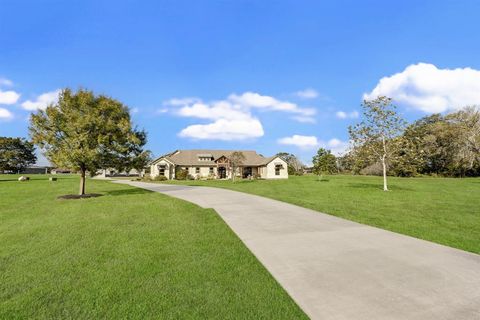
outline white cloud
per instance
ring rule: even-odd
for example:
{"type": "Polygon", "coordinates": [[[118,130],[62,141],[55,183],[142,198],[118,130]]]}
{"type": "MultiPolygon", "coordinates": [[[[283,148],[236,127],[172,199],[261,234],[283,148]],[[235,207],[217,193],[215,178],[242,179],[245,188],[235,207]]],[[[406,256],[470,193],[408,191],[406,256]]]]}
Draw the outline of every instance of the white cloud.
{"type": "Polygon", "coordinates": [[[194,105],[184,106],[178,110],[177,114],[181,116],[215,120],[222,119],[234,120],[247,119],[252,118],[249,112],[238,107],[234,105],[227,101],[218,101],[211,104],[197,103],[192,104],[194,105]]]}
{"type": "Polygon", "coordinates": [[[349,145],[349,143],[336,138],[332,138],[326,142],[320,141],[319,144],[322,147],[326,149],[331,150],[332,153],[337,156],[342,155],[348,149],[349,145]]]}
{"type": "Polygon", "coordinates": [[[315,118],[307,116],[294,116],[291,118],[299,122],[304,123],[316,123],[316,122],[315,118]]]}
{"type": "Polygon", "coordinates": [[[60,93],[60,90],[57,90],[45,93],[44,93],[38,96],[35,101],[28,100],[22,103],[21,105],[23,109],[31,111],[39,110],[45,110],[47,106],[58,101],[58,97],[60,93]]]}
{"type": "Polygon", "coordinates": [[[296,116],[292,117],[297,121],[302,122],[315,122],[314,118],[315,110],[310,108],[300,108],[296,104],[251,92],[247,92],[240,95],[232,94],[225,99],[206,103],[197,98],[173,99],[164,102],[164,105],[174,107],[170,110],[178,116],[209,120],[213,122],[206,124],[197,124],[191,125],[184,129],[178,134],[182,137],[197,139],[238,140],[261,137],[264,133],[262,124],[257,117],[252,114],[254,110],[287,112],[296,116]]]}
{"type": "Polygon", "coordinates": [[[278,143],[284,145],[292,145],[304,150],[309,150],[321,147],[330,150],[334,154],[338,156],[344,153],[348,149],[349,143],[336,138],[333,138],[327,141],[320,140],[315,136],[294,135],[290,137],[285,137],[277,140],[278,143]]]}
{"type": "Polygon", "coordinates": [[[138,107],[133,107],[135,108],[131,108],[130,111],[132,114],[135,114],[139,112],[140,111],[138,107]]]}
{"type": "Polygon", "coordinates": [[[185,98],[173,98],[164,102],[163,104],[165,105],[174,106],[181,106],[190,104],[201,101],[199,98],[191,97],[187,97],[185,98]]]}
{"type": "Polygon", "coordinates": [[[178,135],[181,137],[204,140],[204,139],[213,140],[222,140],[226,141],[237,140],[242,140],[261,137],[264,133],[262,125],[258,119],[252,118],[249,119],[239,120],[219,119],[209,124],[199,124],[191,125],[183,129],[178,135]]]}
{"type": "Polygon", "coordinates": [[[17,103],[18,99],[20,98],[20,94],[19,94],[16,92],[11,90],[7,91],[4,91],[0,90],[0,104],[10,105],[13,104],[17,103]]]}
{"type": "Polygon", "coordinates": [[[364,99],[371,99],[381,95],[389,96],[399,103],[427,113],[432,113],[458,110],[467,105],[480,104],[480,70],[476,70],[471,68],[441,69],[432,64],[422,63],[408,66],[404,71],[395,74],[391,76],[382,78],[373,90],[369,93],[364,94],[364,99]]]}
{"type": "Polygon", "coordinates": [[[246,92],[241,95],[232,94],[227,98],[231,102],[245,108],[255,108],[273,111],[281,111],[291,113],[299,114],[306,117],[309,116],[313,116],[316,112],[316,110],[312,108],[300,108],[297,104],[286,101],[281,101],[273,97],[261,95],[257,93],[251,92],[246,92]]]}
{"type": "Polygon", "coordinates": [[[319,95],[317,91],[311,88],[307,88],[307,89],[299,91],[296,92],[296,95],[301,98],[306,99],[313,99],[318,97],[319,95]]]}
{"type": "Polygon", "coordinates": [[[317,147],[319,144],[318,138],[314,136],[294,135],[290,137],[285,137],[277,140],[278,143],[284,145],[292,145],[298,147],[302,149],[311,149],[317,147]]]}
{"type": "Polygon", "coordinates": [[[6,86],[8,87],[13,86],[13,82],[10,80],[6,78],[0,78],[0,86],[6,86]]]}
{"type": "Polygon", "coordinates": [[[156,112],[157,114],[161,114],[166,113],[170,110],[167,108],[159,108],[161,109],[157,109],[156,112]]]}
{"type": "Polygon", "coordinates": [[[13,119],[14,115],[9,110],[4,108],[0,108],[0,120],[9,120],[13,119]]]}
{"type": "Polygon", "coordinates": [[[341,111],[337,111],[336,113],[336,117],[340,119],[348,119],[346,118],[354,119],[359,117],[359,113],[356,111],[349,112],[341,111]]]}

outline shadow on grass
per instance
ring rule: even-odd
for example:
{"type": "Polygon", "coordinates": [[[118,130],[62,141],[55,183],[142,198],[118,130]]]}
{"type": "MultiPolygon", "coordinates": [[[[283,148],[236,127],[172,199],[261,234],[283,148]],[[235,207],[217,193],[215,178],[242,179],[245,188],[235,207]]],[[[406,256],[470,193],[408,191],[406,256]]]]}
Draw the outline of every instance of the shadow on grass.
{"type": "Polygon", "coordinates": [[[17,179],[0,179],[0,182],[5,182],[18,181],[18,177],[17,179]]]}
{"type": "Polygon", "coordinates": [[[137,188],[131,188],[129,189],[113,190],[107,191],[106,190],[105,195],[118,196],[126,195],[143,194],[151,193],[154,192],[149,190],[137,188]]]}
{"type": "MultiPolygon", "coordinates": [[[[380,190],[383,191],[383,185],[379,184],[358,183],[350,183],[349,182],[348,187],[353,188],[372,189],[380,190]]],[[[394,185],[390,185],[388,186],[391,191],[399,190],[406,191],[413,191],[413,189],[409,188],[402,187],[394,185]]]]}

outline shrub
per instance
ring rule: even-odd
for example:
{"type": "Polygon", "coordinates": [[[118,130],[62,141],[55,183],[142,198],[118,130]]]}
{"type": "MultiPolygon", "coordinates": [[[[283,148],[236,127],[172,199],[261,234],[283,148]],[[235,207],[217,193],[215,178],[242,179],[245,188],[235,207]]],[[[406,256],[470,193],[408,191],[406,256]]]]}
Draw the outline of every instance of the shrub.
{"type": "Polygon", "coordinates": [[[176,171],[175,175],[175,179],[180,180],[186,180],[188,175],[188,171],[186,169],[178,168],[176,171]]]}
{"type": "Polygon", "coordinates": [[[157,181],[163,181],[167,180],[167,177],[162,175],[158,175],[160,176],[157,176],[152,180],[157,181]]]}
{"type": "Polygon", "coordinates": [[[193,175],[189,174],[187,176],[187,180],[195,180],[195,177],[193,175]]]}

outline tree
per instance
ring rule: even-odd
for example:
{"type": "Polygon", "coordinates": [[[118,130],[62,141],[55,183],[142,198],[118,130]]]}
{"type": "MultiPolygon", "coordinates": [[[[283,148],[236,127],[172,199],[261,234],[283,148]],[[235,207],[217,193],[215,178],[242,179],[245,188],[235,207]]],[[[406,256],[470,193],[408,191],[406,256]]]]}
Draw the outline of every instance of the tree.
{"type": "Polygon", "coordinates": [[[305,166],[298,158],[298,157],[293,154],[292,154],[285,152],[280,152],[275,155],[279,157],[287,163],[288,174],[291,175],[302,175],[303,173],[303,169],[305,166]]]}
{"type": "Polygon", "coordinates": [[[313,165],[313,173],[319,175],[336,173],[338,171],[336,161],[336,157],[332,154],[330,150],[327,150],[323,148],[319,148],[316,155],[314,156],[312,161],[313,165]]]}
{"type": "Polygon", "coordinates": [[[451,114],[446,117],[446,119],[454,128],[457,138],[457,146],[458,150],[454,159],[456,166],[461,169],[461,175],[464,176],[466,171],[474,169],[475,165],[479,163],[480,157],[480,112],[478,107],[472,106],[468,106],[456,113],[451,114]]]}
{"type": "Polygon", "coordinates": [[[238,167],[239,168],[242,165],[246,158],[244,154],[240,151],[236,151],[232,152],[229,158],[230,166],[231,164],[232,174],[232,181],[236,180],[235,179],[235,175],[238,167]]]}
{"type": "Polygon", "coordinates": [[[96,95],[91,91],[81,89],[74,93],[69,89],[63,89],[59,96],[58,102],[50,105],[44,110],[40,110],[31,116],[30,123],[30,133],[33,142],[41,148],[50,162],[58,166],[67,167],[79,171],[81,176],[79,194],[85,194],[85,179],[87,170],[93,176],[99,168],[114,167],[131,151],[132,145],[136,146],[142,143],[139,138],[141,133],[132,128],[130,116],[128,107],[116,100],[104,95],[96,95]]]}
{"type": "Polygon", "coordinates": [[[147,139],[145,131],[139,131],[135,129],[133,133],[137,138],[127,142],[125,146],[125,151],[122,153],[114,160],[115,164],[115,168],[120,172],[125,170],[128,174],[132,168],[136,170],[141,174],[141,172],[148,164],[151,160],[151,152],[148,150],[143,150],[144,145],[147,143],[147,139]]]}
{"type": "Polygon", "coordinates": [[[367,154],[373,158],[377,159],[381,162],[383,174],[383,187],[384,191],[388,191],[387,178],[387,173],[388,163],[393,157],[398,148],[396,138],[402,133],[406,123],[396,112],[396,107],[392,102],[390,97],[380,96],[372,100],[364,100],[362,105],[363,109],[363,121],[357,125],[349,127],[350,140],[352,141],[354,147],[365,147],[367,154]]]}
{"type": "Polygon", "coordinates": [[[0,137],[0,171],[9,171],[20,172],[28,166],[35,163],[37,159],[35,153],[35,148],[33,144],[25,139],[20,138],[6,137],[0,137]]]}

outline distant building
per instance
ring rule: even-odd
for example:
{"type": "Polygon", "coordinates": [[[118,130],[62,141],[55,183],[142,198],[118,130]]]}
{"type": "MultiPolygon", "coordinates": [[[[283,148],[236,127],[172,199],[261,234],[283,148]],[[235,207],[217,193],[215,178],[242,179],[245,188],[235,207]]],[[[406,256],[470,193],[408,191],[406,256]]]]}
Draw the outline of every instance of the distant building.
{"type": "Polygon", "coordinates": [[[164,176],[168,179],[175,179],[175,172],[179,169],[187,170],[189,174],[195,178],[205,178],[210,177],[216,179],[224,179],[231,178],[233,174],[243,178],[256,177],[267,179],[288,179],[287,163],[278,156],[266,157],[258,154],[254,151],[248,150],[239,150],[244,154],[245,159],[240,167],[233,173],[231,164],[229,158],[235,150],[202,150],[178,150],[160,157],[151,162],[150,171],[151,177],[164,176]]]}

